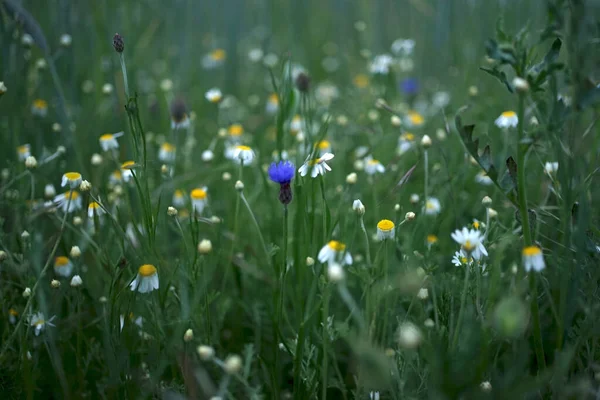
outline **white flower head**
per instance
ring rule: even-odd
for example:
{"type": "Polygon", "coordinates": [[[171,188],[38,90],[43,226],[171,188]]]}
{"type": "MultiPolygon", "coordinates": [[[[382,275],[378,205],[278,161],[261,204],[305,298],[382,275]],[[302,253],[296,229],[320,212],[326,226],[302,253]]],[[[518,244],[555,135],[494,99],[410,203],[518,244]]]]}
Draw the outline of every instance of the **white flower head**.
{"type": "Polygon", "coordinates": [[[452,260],[452,264],[458,267],[466,265],[473,261],[469,258],[465,252],[461,249],[461,250],[455,252],[453,257],[452,260]]]}
{"type": "Polygon", "coordinates": [[[29,319],[30,326],[34,328],[35,335],[38,336],[44,330],[46,325],[54,327],[55,325],[51,323],[55,319],[55,315],[48,320],[46,320],[44,315],[42,312],[38,312],[32,314],[29,319]]]}
{"type": "Polygon", "coordinates": [[[234,161],[239,164],[248,165],[252,164],[256,156],[254,152],[251,147],[243,145],[237,145],[228,149],[226,156],[230,159],[234,161]]]}
{"type": "Polygon", "coordinates": [[[158,157],[161,162],[171,164],[175,162],[176,154],[176,147],[168,142],[164,142],[160,147],[158,155],[158,157]]]}
{"type": "Polygon", "coordinates": [[[350,265],[352,264],[352,257],[350,253],[346,251],[346,246],[344,243],[334,240],[330,240],[326,245],[322,247],[318,254],[318,258],[319,262],[323,263],[332,264],[336,263],[350,265]]]}
{"type": "Polygon", "coordinates": [[[365,207],[363,203],[362,203],[360,199],[355,199],[357,200],[354,200],[352,208],[358,215],[364,215],[365,213],[365,207]]]}
{"type": "Polygon", "coordinates": [[[555,174],[557,171],[559,167],[559,163],[557,162],[546,162],[544,166],[544,171],[547,175],[551,176],[555,174]]]}
{"type": "Polygon", "coordinates": [[[518,118],[517,114],[513,111],[504,111],[495,121],[496,126],[497,126],[504,129],[517,127],[518,123],[518,118]]]}
{"type": "Polygon", "coordinates": [[[334,158],[334,154],[330,153],[326,153],[318,158],[312,160],[308,159],[305,162],[298,170],[301,176],[306,176],[310,170],[311,178],[315,178],[320,175],[324,175],[328,171],[332,170],[326,162],[334,158]]]}
{"type": "Polygon", "coordinates": [[[390,68],[394,61],[391,55],[387,54],[376,55],[369,67],[369,71],[373,74],[389,74],[390,68]]]}
{"type": "Polygon", "coordinates": [[[524,268],[528,272],[532,270],[536,272],[542,271],[546,267],[544,259],[543,254],[540,248],[536,246],[529,246],[524,248],[522,252],[524,268]]]}
{"type": "Polygon", "coordinates": [[[124,133],[125,132],[119,132],[115,133],[106,133],[100,136],[99,141],[101,147],[104,152],[117,149],[119,148],[119,144],[118,143],[117,138],[121,137],[124,133]]]}
{"type": "Polygon", "coordinates": [[[378,222],[377,227],[377,240],[382,241],[388,239],[393,239],[395,235],[395,224],[391,220],[383,219],[378,222]]]}
{"type": "Polygon", "coordinates": [[[441,211],[441,206],[440,202],[437,198],[433,197],[429,197],[426,199],[424,212],[428,215],[436,215],[440,213],[441,211]]]}
{"type": "Polygon", "coordinates": [[[415,146],[415,135],[411,133],[407,132],[406,132],[399,136],[397,151],[397,155],[401,155],[405,153],[415,146]]]}
{"type": "Polygon", "coordinates": [[[74,268],[73,264],[68,257],[64,256],[59,256],[55,258],[53,267],[56,274],[61,277],[67,278],[71,276],[74,268]]]}
{"type": "Polygon", "coordinates": [[[61,187],[64,187],[68,185],[72,189],[78,188],[82,181],[82,175],[78,172],[68,172],[62,175],[61,187]]]}
{"type": "Polygon", "coordinates": [[[193,189],[190,193],[190,197],[194,211],[199,215],[202,213],[207,203],[207,190],[206,186],[205,187],[193,189]]]}
{"type": "Polygon", "coordinates": [[[130,287],[132,291],[137,291],[141,293],[146,293],[154,290],[159,288],[159,282],[157,270],[155,266],[151,264],[145,264],[140,266],[136,278],[131,282],[130,287]]]}
{"type": "Polygon", "coordinates": [[[492,179],[487,175],[485,171],[480,171],[475,177],[475,181],[480,184],[487,186],[492,185],[493,183],[492,179]]]}
{"type": "Polygon", "coordinates": [[[483,236],[480,231],[473,229],[469,229],[463,226],[462,230],[457,230],[451,234],[452,239],[461,245],[462,250],[473,257],[475,260],[479,260],[483,256],[487,256],[488,254],[483,244],[483,236]]]}
{"type": "Polygon", "coordinates": [[[365,158],[364,163],[364,171],[369,175],[374,175],[378,173],[383,173],[385,172],[385,168],[381,163],[381,162],[375,159],[374,159],[370,156],[369,156],[365,158]]]}
{"type": "Polygon", "coordinates": [[[212,88],[205,93],[205,98],[212,103],[216,103],[220,102],[223,96],[221,90],[217,88],[212,88]]]}
{"type": "Polygon", "coordinates": [[[82,200],[79,191],[71,190],[64,193],[58,195],[54,198],[54,202],[58,207],[62,208],[63,212],[70,213],[82,209],[82,200]]]}

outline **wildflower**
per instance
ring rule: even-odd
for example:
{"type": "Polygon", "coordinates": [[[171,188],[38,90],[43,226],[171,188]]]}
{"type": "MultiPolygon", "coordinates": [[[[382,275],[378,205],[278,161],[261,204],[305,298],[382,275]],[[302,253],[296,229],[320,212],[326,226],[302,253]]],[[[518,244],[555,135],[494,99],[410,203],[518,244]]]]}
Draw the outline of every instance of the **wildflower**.
{"type": "Polygon", "coordinates": [[[408,95],[416,95],[418,91],[419,87],[419,85],[417,79],[413,78],[405,78],[400,84],[401,91],[408,95]]]}
{"type": "Polygon", "coordinates": [[[130,287],[132,291],[137,291],[141,293],[146,293],[154,290],[159,288],[159,281],[156,267],[151,264],[145,264],[140,266],[136,278],[131,282],[130,287]]]}
{"type": "Polygon", "coordinates": [[[395,234],[395,224],[391,220],[383,219],[378,222],[377,227],[377,240],[382,241],[388,239],[393,239],[395,234]]]}
{"type": "Polygon", "coordinates": [[[546,162],[544,166],[544,171],[547,175],[552,176],[557,172],[559,165],[559,163],[557,162],[546,162]]]}
{"type": "Polygon", "coordinates": [[[240,124],[233,124],[228,127],[227,132],[229,134],[230,138],[234,140],[235,141],[239,140],[239,139],[244,132],[244,127],[240,124]]]}
{"type": "Polygon", "coordinates": [[[72,42],[72,38],[71,35],[67,34],[63,34],[60,38],[60,45],[64,47],[70,47],[72,42]]]}
{"type": "Polygon", "coordinates": [[[238,192],[242,192],[244,188],[244,184],[241,180],[237,180],[234,185],[234,187],[238,192]]]}
{"type": "Polygon", "coordinates": [[[337,263],[333,263],[328,265],[327,272],[329,280],[335,283],[336,283],[340,282],[344,280],[345,274],[343,269],[341,265],[337,263]]]}
{"type": "Polygon", "coordinates": [[[231,374],[235,374],[239,372],[242,367],[242,358],[237,355],[231,355],[226,358],[224,368],[226,373],[231,374]]]}
{"type": "Polygon", "coordinates": [[[292,134],[295,134],[301,131],[302,127],[302,123],[303,121],[300,115],[295,115],[292,119],[290,123],[290,130],[292,134]]]}
{"type": "Polygon", "coordinates": [[[438,238],[437,236],[433,234],[429,234],[428,236],[427,234],[426,240],[428,248],[430,248],[438,242],[438,238]]]}
{"type": "Polygon", "coordinates": [[[54,266],[54,272],[58,275],[66,278],[70,277],[72,273],[74,268],[73,264],[68,257],[63,256],[55,257],[54,266]]]}
{"type": "Polygon", "coordinates": [[[31,148],[30,144],[25,144],[17,147],[17,152],[19,160],[20,161],[24,161],[29,157],[31,156],[31,148]]]}
{"type": "Polygon", "coordinates": [[[189,128],[190,124],[190,120],[186,112],[186,107],[185,102],[181,99],[178,98],[172,101],[170,108],[171,116],[171,127],[173,130],[189,128]]]}
{"type": "Polygon", "coordinates": [[[492,199],[488,196],[484,196],[484,198],[482,200],[482,205],[489,209],[489,208],[492,204],[492,199]]]}
{"type": "Polygon", "coordinates": [[[286,205],[291,202],[293,197],[290,183],[295,174],[295,168],[294,164],[288,161],[281,161],[278,163],[273,163],[269,166],[268,171],[269,178],[274,182],[280,184],[280,190],[278,198],[282,204],[286,205]]]}
{"type": "Polygon", "coordinates": [[[26,287],[22,293],[22,296],[25,298],[29,298],[31,295],[31,288],[27,287],[26,287]]]}
{"type": "Polygon", "coordinates": [[[217,48],[209,53],[204,55],[202,59],[202,66],[206,69],[213,69],[223,65],[226,58],[226,51],[220,48],[217,48]]]}
{"type": "Polygon", "coordinates": [[[121,178],[124,182],[129,182],[130,180],[133,176],[133,170],[135,166],[135,162],[133,161],[127,161],[121,164],[120,176],[121,178]]]}
{"type": "Polygon", "coordinates": [[[255,63],[260,61],[263,57],[264,53],[262,49],[258,48],[252,48],[248,53],[248,57],[250,61],[255,63]]]}
{"type": "Polygon", "coordinates": [[[275,114],[279,109],[279,101],[277,93],[273,93],[269,95],[269,96],[266,103],[265,110],[267,114],[275,114]]]}
{"type": "Polygon", "coordinates": [[[371,391],[369,394],[369,400],[380,400],[380,393],[378,391],[376,392],[371,391]]]}
{"type": "MultiPolygon", "coordinates": [[[[136,317],[133,312],[130,312],[128,316],[128,320],[132,323],[136,325],[140,328],[144,327],[143,326],[143,318],[140,316],[136,317]]],[[[120,331],[122,331],[125,324],[125,318],[124,314],[119,316],[120,327],[120,331]]]]}
{"type": "Polygon", "coordinates": [[[171,206],[169,206],[167,210],[167,215],[172,217],[177,216],[178,212],[179,211],[175,208],[171,206]]]}
{"type": "Polygon", "coordinates": [[[425,121],[423,116],[419,113],[413,110],[412,110],[407,113],[406,119],[408,125],[411,126],[417,127],[423,125],[425,121]]]}
{"type": "Polygon", "coordinates": [[[122,136],[123,136],[124,132],[118,132],[116,133],[106,133],[100,136],[99,141],[101,147],[104,152],[117,149],[119,148],[119,145],[116,139],[122,136]]]}
{"type": "Polygon", "coordinates": [[[232,177],[230,173],[226,171],[222,173],[222,179],[223,181],[227,181],[231,180],[232,177]]]}
{"type": "Polygon", "coordinates": [[[36,158],[32,156],[28,156],[25,160],[25,164],[26,168],[31,169],[36,168],[37,166],[37,162],[36,158]]]}
{"type": "Polygon", "coordinates": [[[503,129],[516,127],[518,124],[518,118],[517,114],[513,111],[504,111],[495,121],[496,126],[503,129]]]}
{"type": "Polygon", "coordinates": [[[174,206],[175,207],[179,208],[184,206],[185,204],[184,192],[182,190],[178,189],[176,191],[175,189],[173,196],[173,200],[172,202],[174,206]]]}
{"type": "Polygon", "coordinates": [[[45,100],[41,99],[36,99],[35,101],[34,99],[31,109],[31,111],[34,116],[45,117],[47,114],[48,108],[48,104],[45,100]]]}
{"type": "Polygon", "coordinates": [[[425,210],[425,214],[430,215],[436,215],[440,213],[441,209],[441,205],[438,199],[434,197],[430,197],[426,199],[425,210]]]}
{"type": "Polygon", "coordinates": [[[529,246],[524,248],[522,252],[524,268],[528,272],[532,270],[539,272],[545,269],[545,264],[542,252],[540,248],[536,246],[529,246]]]}
{"type": "Polygon", "coordinates": [[[23,46],[28,48],[32,46],[34,42],[33,37],[28,33],[23,33],[22,37],[21,38],[21,43],[23,46]]]}
{"type": "Polygon", "coordinates": [[[426,300],[429,296],[428,289],[426,288],[422,288],[418,290],[417,297],[421,300],[426,300]]]}
{"type": "Polygon", "coordinates": [[[459,267],[470,263],[473,261],[472,258],[468,258],[465,252],[461,249],[460,251],[456,251],[452,259],[452,264],[459,267]]]}
{"type": "Polygon", "coordinates": [[[366,210],[365,211],[365,207],[359,198],[358,200],[354,200],[352,208],[356,213],[360,216],[364,215],[366,210]]]}
{"type": "Polygon", "coordinates": [[[77,246],[72,246],[71,250],[70,251],[70,256],[73,258],[77,258],[81,256],[81,251],[79,247],[77,246]]]}
{"type": "Polygon", "coordinates": [[[46,325],[54,327],[55,326],[51,321],[55,320],[55,315],[48,320],[45,320],[45,316],[42,312],[38,312],[31,315],[29,319],[30,326],[34,328],[35,335],[38,336],[44,330],[46,325]]]}
{"type": "Polygon", "coordinates": [[[383,54],[375,56],[369,67],[370,73],[375,74],[380,74],[384,75],[389,73],[390,68],[393,62],[392,56],[388,54],[383,54]]]}
{"type": "Polygon", "coordinates": [[[175,146],[169,143],[165,142],[160,146],[158,157],[161,162],[170,163],[174,163],[176,154],[175,150],[176,150],[175,146]]]}
{"type": "Polygon", "coordinates": [[[351,184],[351,185],[356,183],[357,181],[357,174],[353,172],[353,173],[348,174],[346,178],[346,183],[351,184]]]}
{"type": "Polygon", "coordinates": [[[81,286],[83,282],[80,276],[78,275],[74,275],[71,280],[70,285],[72,287],[77,287],[81,286]]]}
{"type": "Polygon", "coordinates": [[[332,149],[331,150],[331,145],[329,141],[325,140],[322,140],[315,144],[315,147],[318,151],[320,156],[326,153],[330,153],[332,149]]]}
{"type": "Polygon", "coordinates": [[[94,153],[91,158],[91,160],[90,160],[92,165],[97,166],[101,164],[102,164],[103,160],[102,156],[100,154],[94,153]]]}
{"type": "Polygon", "coordinates": [[[385,168],[381,163],[381,162],[369,156],[365,159],[365,163],[364,170],[368,175],[374,175],[377,173],[383,173],[385,172],[385,168]]]}
{"type": "Polygon", "coordinates": [[[398,155],[402,155],[413,147],[415,143],[415,135],[409,132],[404,132],[399,138],[398,142],[397,153],[398,155]]]}
{"type": "Polygon", "coordinates": [[[522,92],[527,92],[529,89],[529,85],[526,79],[524,79],[520,77],[515,77],[512,82],[513,85],[517,91],[522,92]]]}
{"type": "Polygon", "coordinates": [[[204,345],[199,345],[197,348],[197,352],[201,360],[206,361],[207,361],[213,358],[215,353],[214,349],[210,346],[204,345]]]}
{"type": "Polygon", "coordinates": [[[422,340],[422,336],[421,332],[417,326],[409,322],[405,322],[399,327],[398,336],[398,341],[400,346],[406,349],[413,349],[417,348],[420,344],[422,340]]]}
{"type": "Polygon", "coordinates": [[[412,39],[405,39],[399,38],[394,41],[391,46],[391,49],[394,54],[408,56],[413,52],[415,45],[415,41],[412,39]]]}
{"type": "Polygon", "coordinates": [[[62,176],[61,187],[64,187],[68,185],[72,189],[76,188],[80,185],[82,181],[82,177],[80,173],[76,172],[67,172],[62,176]]]}
{"type": "Polygon", "coordinates": [[[487,256],[488,254],[482,242],[483,240],[483,235],[479,231],[472,229],[468,229],[464,226],[461,230],[457,230],[450,235],[461,247],[466,253],[472,256],[475,260],[479,260],[483,256],[487,256]]]}
{"type": "Polygon", "coordinates": [[[357,88],[362,89],[366,88],[369,84],[369,79],[367,75],[363,74],[357,74],[353,79],[353,83],[357,88]]]}
{"type": "Polygon", "coordinates": [[[203,210],[206,205],[207,199],[207,187],[197,188],[192,190],[190,194],[191,201],[192,203],[192,207],[197,214],[201,214],[203,210]]]}
{"type": "Polygon", "coordinates": [[[118,53],[122,53],[124,50],[125,44],[124,46],[124,41],[121,35],[117,33],[115,33],[115,35],[113,37],[113,46],[116,52],[118,53]]]}
{"type": "Polygon", "coordinates": [[[7,87],[6,87],[4,82],[2,81],[0,81],[0,96],[4,95],[7,91],[7,87]]]}
{"type": "Polygon", "coordinates": [[[380,113],[376,110],[369,110],[367,115],[370,120],[373,121],[377,121],[379,118],[380,113]]]}
{"type": "Polygon", "coordinates": [[[102,93],[107,96],[111,94],[112,94],[114,89],[112,84],[108,83],[104,83],[102,87],[102,93]]]}
{"type": "Polygon", "coordinates": [[[51,199],[52,198],[56,195],[56,191],[54,185],[50,184],[47,184],[44,189],[44,196],[51,199]]]}
{"type": "Polygon", "coordinates": [[[492,386],[490,382],[489,381],[485,381],[480,384],[480,388],[485,392],[489,392],[492,390],[492,386]]]}
{"type": "Polygon", "coordinates": [[[493,184],[493,182],[491,178],[489,177],[485,171],[480,171],[475,177],[475,181],[480,184],[488,186],[489,185],[493,184]]]}
{"type": "Polygon", "coordinates": [[[326,162],[334,158],[334,154],[330,153],[325,153],[324,155],[318,158],[312,160],[308,159],[305,162],[298,170],[301,176],[306,176],[310,169],[311,173],[311,177],[315,178],[319,175],[324,175],[326,171],[331,171],[331,169],[326,162]]]}
{"type": "Polygon", "coordinates": [[[220,102],[223,96],[221,90],[217,88],[212,88],[205,93],[205,98],[212,103],[216,103],[220,102]]]}
{"type": "Polygon", "coordinates": [[[212,250],[212,245],[211,241],[207,239],[202,239],[198,245],[198,252],[201,254],[207,254],[211,252],[212,250]]]}
{"type": "Polygon", "coordinates": [[[68,213],[78,210],[82,208],[82,200],[78,191],[71,190],[58,195],[54,198],[54,202],[57,206],[62,208],[63,212],[68,213]]]}
{"type": "Polygon", "coordinates": [[[331,240],[320,250],[318,254],[318,258],[319,262],[331,264],[337,262],[340,257],[341,259],[341,264],[352,265],[352,257],[349,252],[346,252],[346,245],[343,243],[335,240],[331,240]]]}
{"type": "Polygon", "coordinates": [[[416,214],[413,212],[407,212],[405,215],[405,220],[410,221],[414,220],[416,218],[416,214]]]}
{"type": "Polygon", "coordinates": [[[194,336],[193,330],[191,329],[187,329],[184,334],[183,340],[185,341],[183,342],[189,342],[193,340],[194,336]]]}
{"type": "Polygon", "coordinates": [[[430,137],[428,135],[424,135],[421,141],[421,146],[426,149],[432,146],[432,141],[430,137]]]}
{"type": "Polygon", "coordinates": [[[58,289],[59,288],[61,284],[59,280],[53,279],[51,282],[51,287],[55,289],[58,289]]]}
{"type": "Polygon", "coordinates": [[[88,217],[90,218],[94,218],[94,216],[98,216],[99,217],[105,213],[105,211],[98,202],[93,201],[89,203],[88,208],[88,217]]]}
{"type": "Polygon", "coordinates": [[[10,308],[8,312],[9,316],[9,321],[11,324],[15,324],[18,316],[19,315],[17,311],[15,309],[11,308],[10,308]]]}
{"type": "Polygon", "coordinates": [[[233,160],[239,164],[248,165],[252,163],[255,157],[255,153],[249,146],[241,145],[237,145],[229,150],[229,158],[233,160]]]}
{"type": "Polygon", "coordinates": [[[201,159],[205,162],[209,162],[213,160],[214,156],[214,154],[210,149],[206,149],[208,150],[203,151],[201,155],[201,159]]]}

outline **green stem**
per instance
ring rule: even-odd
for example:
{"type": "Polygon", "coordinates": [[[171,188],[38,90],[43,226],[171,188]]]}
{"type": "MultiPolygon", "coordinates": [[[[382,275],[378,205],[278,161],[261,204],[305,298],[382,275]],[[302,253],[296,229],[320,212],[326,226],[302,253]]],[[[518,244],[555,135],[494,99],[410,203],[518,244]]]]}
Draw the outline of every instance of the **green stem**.
{"type": "Polygon", "coordinates": [[[125,94],[127,99],[126,102],[127,104],[130,97],[130,95],[128,83],[127,71],[123,53],[119,53],[119,58],[123,76],[125,94]]]}
{"type": "Polygon", "coordinates": [[[428,174],[429,176],[428,169],[428,152],[426,148],[424,151],[424,194],[425,206],[427,206],[428,194],[428,174]]]}
{"type": "Polygon", "coordinates": [[[269,252],[267,247],[259,225],[253,212],[247,200],[242,192],[240,192],[239,197],[242,201],[247,209],[251,217],[251,219],[256,229],[258,237],[266,257],[266,263],[271,266],[271,261],[269,252]]]}
{"type": "Polygon", "coordinates": [[[323,358],[322,363],[322,376],[321,399],[326,400],[327,396],[327,392],[328,370],[328,349],[327,349],[329,340],[328,335],[328,327],[327,329],[328,321],[329,308],[330,294],[330,289],[328,283],[326,283],[323,295],[322,321],[323,325],[322,330],[322,352],[323,358]]]}
{"type": "Polygon", "coordinates": [[[464,281],[462,294],[461,298],[461,302],[455,328],[454,327],[453,339],[451,343],[451,349],[455,348],[457,344],[458,338],[460,331],[460,327],[462,320],[468,290],[469,278],[471,266],[470,264],[465,267],[465,277],[464,281]]]}

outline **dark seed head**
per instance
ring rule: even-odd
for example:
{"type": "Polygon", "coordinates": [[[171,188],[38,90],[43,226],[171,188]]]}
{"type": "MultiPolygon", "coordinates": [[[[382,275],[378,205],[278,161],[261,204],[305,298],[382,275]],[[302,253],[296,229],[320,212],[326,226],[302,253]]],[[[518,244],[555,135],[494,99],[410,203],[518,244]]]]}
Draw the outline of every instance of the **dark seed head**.
{"type": "Polygon", "coordinates": [[[173,120],[174,121],[178,123],[184,120],[186,116],[186,112],[187,108],[185,103],[183,99],[181,98],[177,98],[172,101],[170,108],[171,116],[173,120]]]}
{"type": "Polygon", "coordinates": [[[116,33],[113,38],[113,46],[116,52],[121,53],[124,51],[124,41],[121,35],[117,33],[116,33]]]}
{"type": "Polygon", "coordinates": [[[302,72],[300,72],[296,78],[295,84],[296,84],[297,89],[301,92],[305,93],[309,91],[310,85],[310,77],[306,74],[302,72]]]}
{"type": "Polygon", "coordinates": [[[282,204],[287,205],[292,201],[293,196],[291,187],[289,182],[287,183],[283,183],[280,185],[279,200],[282,204]]]}

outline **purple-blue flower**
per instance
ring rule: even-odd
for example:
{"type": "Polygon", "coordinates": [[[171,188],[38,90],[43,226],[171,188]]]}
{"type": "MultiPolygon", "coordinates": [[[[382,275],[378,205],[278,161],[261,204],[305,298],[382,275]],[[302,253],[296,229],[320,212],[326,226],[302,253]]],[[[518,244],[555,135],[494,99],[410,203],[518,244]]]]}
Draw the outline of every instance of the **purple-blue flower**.
{"type": "Polygon", "coordinates": [[[413,78],[406,78],[401,82],[400,86],[402,91],[407,94],[409,95],[413,95],[417,93],[419,88],[419,85],[417,79],[413,78]]]}
{"type": "Polygon", "coordinates": [[[285,184],[290,182],[294,176],[295,172],[295,168],[294,164],[288,161],[281,161],[278,163],[272,163],[268,169],[269,178],[274,182],[281,184],[285,184]]]}

